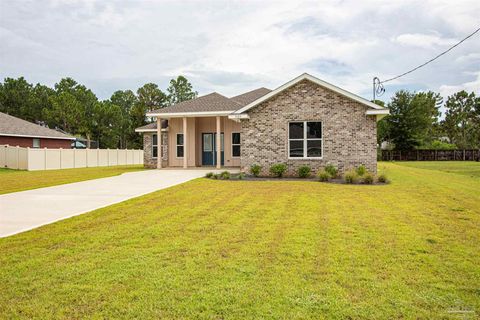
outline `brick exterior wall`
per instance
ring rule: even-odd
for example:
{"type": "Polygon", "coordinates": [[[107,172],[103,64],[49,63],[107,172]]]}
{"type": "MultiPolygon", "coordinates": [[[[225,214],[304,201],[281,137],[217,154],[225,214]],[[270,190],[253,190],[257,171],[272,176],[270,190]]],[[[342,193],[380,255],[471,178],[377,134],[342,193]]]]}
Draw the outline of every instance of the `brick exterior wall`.
{"type": "Polygon", "coordinates": [[[376,173],[377,162],[376,157],[376,117],[364,115],[368,107],[309,81],[305,80],[280,93],[271,99],[255,107],[248,112],[250,120],[242,120],[241,168],[247,172],[252,164],[258,164],[262,166],[262,175],[268,175],[270,166],[276,163],[287,163],[289,175],[296,175],[299,167],[307,164],[315,172],[329,164],[334,164],[343,172],[362,164],[366,166],[369,171],[376,173]],[[288,121],[322,121],[323,133],[323,159],[288,159],[288,121]]]}
{"type": "MultiPolygon", "coordinates": [[[[144,159],[144,166],[148,168],[157,168],[157,159],[152,157],[152,138],[154,133],[144,133],[143,137],[144,159]]],[[[167,166],[168,162],[168,149],[167,151],[168,145],[168,134],[165,132],[163,132],[162,135],[163,154],[162,161],[162,166],[167,166]]]]}
{"type": "MultiPolygon", "coordinates": [[[[0,136],[0,145],[6,145],[24,147],[28,147],[33,148],[33,138],[29,137],[2,136],[0,136]]],[[[40,142],[40,148],[57,148],[70,149],[71,147],[72,140],[59,139],[55,139],[39,138],[40,142]]]]}

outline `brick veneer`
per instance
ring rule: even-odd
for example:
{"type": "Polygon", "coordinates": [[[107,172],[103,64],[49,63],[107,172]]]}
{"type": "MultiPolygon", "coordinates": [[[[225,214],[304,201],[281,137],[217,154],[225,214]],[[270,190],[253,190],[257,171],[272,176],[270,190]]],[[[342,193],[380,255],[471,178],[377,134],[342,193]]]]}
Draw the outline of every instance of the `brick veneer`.
{"type": "MultiPolygon", "coordinates": [[[[152,157],[152,138],[154,133],[146,133],[143,135],[144,153],[144,166],[150,168],[157,168],[157,159],[152,157]]],[[[163,150],[162,165],[167,167],[168,161],[168,155],[167,157],[168,152],[167,147],[168,149],[168,141],[167,143],[168,135],[166,132],[162,132],[162,139],[163,150]]]]}
{"type": "Polygon", "coordinates": [[[258,164],[262,166],[262,174],[267,176],[270,165],[277,163],[286,163],[288,167],[288,175],[295,175],[300,165],[309,165],[315,172],[328,164],[335,164],[341,172],[362,164],[366,166],[369,171],[376,173],[376,116],[366,116],[365,112],[368,107],[309,81],[304,80],[255,107],[248,112],[250,120],[242,120],[242,134],[241,163],[242,169],[247,171],[251,165],[258,164]],[[323,159],[288,159],[288,122],[296,120],[303,121],[313,120],[322,121],[323,131],[323,159]]]}

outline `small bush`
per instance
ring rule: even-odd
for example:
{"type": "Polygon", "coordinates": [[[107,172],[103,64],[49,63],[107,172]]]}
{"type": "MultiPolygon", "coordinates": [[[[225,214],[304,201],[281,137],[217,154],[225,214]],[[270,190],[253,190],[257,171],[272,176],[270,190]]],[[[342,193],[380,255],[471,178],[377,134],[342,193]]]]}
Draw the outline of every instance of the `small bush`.
{"type": "Polygon", "coordinates": [[[329,174],[331,178],[336,178],[338,174],[338,170],[337,167],[332,164],[328,164],[325,168],[324,170],[329,174]]]}
{"type": "Polygon", "coordinates": [[[373,174],[369,172],[368,172],[363,175],[363,183],[366,184],[373,184],[374,180],[374,178],[375,178],[373,174]]]}
{"type": "Polygon", "coordinates": [[[299,167],[298,172],[298,176],[301,178],[306,178],[310,177],[311,173],[311,169],[310,167],[305,165],[306,166],[303,166],[299,167]]]}
{"type": "Polygon", "coordinates": [[[208,172],[205,177],[208,178],[212,178],[214,174],[213,172],[208,172]]]}
{"type": "Polygon", "coordinates": [[[347,171],[344,175],[344,179],[345,183],[350,184],[356,183],[358,180],[358,175],[356,171],[354,170],[349,170],[351,171],[347,171]]]}
{"type": "Polygon", "coordinates": [[[363,176],[367,171],[365,166],[364,165],[360,165],[356,170],[357,175],[359,176],[363,176]]]}
{"type": "Polygon", "coordinates": [[[388,181],[388,180],[385,174],[381,174],[377,177],[377,181],[380,183],[387,183],[388,181]]]}
{"type": "Polygon", "coordinates": [[[330,181],[331,177],[330,173],[325,170],[320,170],[319,172],[318,170],[317,176],[319,180],[319,181],[324,182],[330,181]]]}
{"type": "Polygon", "coordinates": [[[277,163],[279,164],[275,164],[270,167],[270,172],[273,176],[281,178],[285,173],[287,169],[287,165],[283,163],[277,163]]]}
{"type": "Polygon", "coordinates": [[[243,180],[245,177],[245,173],[241,172],[238,174],[238,179],[241,180],[243,180]]]}
{"type": "Polygon", "coordinates": [[[261,166],[257,164],[255,164],[250,167],[250,173],[256,177],[258,177],[261,171],[261,166]]]}
{"type": "Polygon", "coordinates": [[[220,175],[218,174],[213,174],[212,178],[215,179],[219,179],[220,177],[220,175]]]}
{"type": "Polygon", "coordinates": [[[230,179],[230,172],[226,171],[223,171],[220,175],[221,179],[227,180],[230,179]]]}

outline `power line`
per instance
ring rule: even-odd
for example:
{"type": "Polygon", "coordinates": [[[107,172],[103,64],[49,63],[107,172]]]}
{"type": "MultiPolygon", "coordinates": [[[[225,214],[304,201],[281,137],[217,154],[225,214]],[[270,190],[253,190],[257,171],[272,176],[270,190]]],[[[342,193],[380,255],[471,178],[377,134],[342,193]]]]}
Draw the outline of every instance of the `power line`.
{"type": "Polygon", "coordinates": [[[395,80],[408,74],[413,72],[426,65],[432,62],[450,51],[465,41],[473,36],[480,31],[480,27],[472,33],[451,47],[445,51],[439,54],[433,58],[422,64],[406,72],[392,78],[382,81],[379,82],[380,84],[395,80]]]}

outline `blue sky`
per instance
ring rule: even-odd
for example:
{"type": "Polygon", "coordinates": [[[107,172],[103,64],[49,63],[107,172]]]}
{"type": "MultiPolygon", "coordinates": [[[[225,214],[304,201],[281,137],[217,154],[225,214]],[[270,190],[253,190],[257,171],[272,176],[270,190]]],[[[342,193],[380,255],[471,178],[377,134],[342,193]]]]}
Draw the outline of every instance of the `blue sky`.
{"type": "MultiPolygon", "coordinates": [[[[24,76],[30,82],[52,85],[63,77],[70,76],[93,90],[99,98],[107,98],[117,89],[135,89],[147,82],[155,82],[163,89],[167,87],[169,79],[180,74],[186,75],[201,94],[216,91],[229,97],[258,87],[274,88],[302,73],[306,72],[370,99],[372,78],[376,76],[385,79],[403,72],[429,59],[450,46],[480,26],[480,1],[322,1],[312,2],[290,1],[238,1],[234,2],[206,1],[160,1],[56,0],[48,1],[0,0],[0,78],[24,76]]],[[[382,98],[386,100],[398,89],[434,90],[445,96],[462,89],[480,91],[480,33],[453,51],[419,71],[386,85],[387,92],[382,98]]]]}

